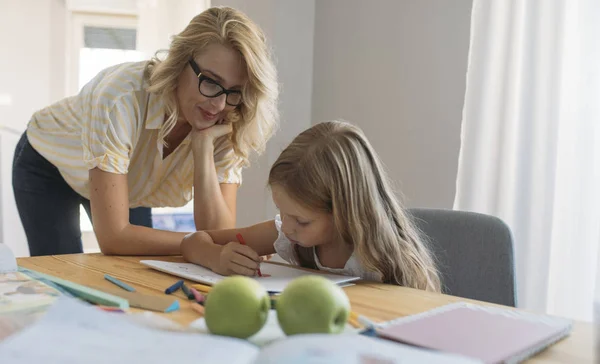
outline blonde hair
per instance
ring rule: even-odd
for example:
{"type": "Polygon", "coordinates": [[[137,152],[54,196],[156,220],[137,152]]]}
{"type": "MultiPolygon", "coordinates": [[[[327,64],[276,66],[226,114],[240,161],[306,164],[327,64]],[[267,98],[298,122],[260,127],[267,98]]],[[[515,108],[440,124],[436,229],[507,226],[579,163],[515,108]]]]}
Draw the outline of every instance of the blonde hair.
{"type": "MultiPolygon", "coordinates": [[[[357,127],[342,121],[331,121],[317,124],[298,135],[281,154],[270,170],[268,184],[282,187],[296,201],[309,208],[332,214],[335,228],[343,241],[352,246],[362,266],[368,270],[381,274],[384,282],[415,288],[440,292],[441,284],[433,256],[419,232],[393,193],[390,182],[377,155],[361,130],[357,127]]],[[[315,268],[312,250],[307,254],[302,247],[296,246],[296,252],[302,265],[315,268]]]]}
{"type": "Polygon", "coordinates": [[[160,130],[159,137],[163,142],[178,120],[180,112],[176,97],[176,91],[179,75],[188,64],[189,60],[202,52],[208,45],[219,44],[231,47],[241,54],[248,74],[248,80],[242,91],[243,102],[226,116],[226,121],[232,123],[233,130],[231,137],[235,153],[247,163],[251,149],[262,154],[268,140],[274,134],[278,121],[277,100],[279,91],[276,70],[264,35],[260,28],[244,14],[232,8],[226,7],[213,7],[194,17],[183,31],[174,36],[165,59],[160,61],[158,53],[148,62],[145,73],[149,80],[148,91],[157,94],[163,99],[168,117],[160,130]]]}

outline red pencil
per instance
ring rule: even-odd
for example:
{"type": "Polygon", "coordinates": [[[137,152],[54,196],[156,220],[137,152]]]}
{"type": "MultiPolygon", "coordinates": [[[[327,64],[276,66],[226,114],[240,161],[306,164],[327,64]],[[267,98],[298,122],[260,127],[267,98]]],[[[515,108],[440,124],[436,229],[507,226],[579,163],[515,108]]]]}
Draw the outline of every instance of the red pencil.
{"type": "MultiPolygon", "coordinates": [[[[239,232],[236,236],[241,245],[246,245],[245,241],[241,234],[239,232]]],[[[259,277],[262,277],[262,274],[260,270],[260,265],[257,271],[259,277]]]]}

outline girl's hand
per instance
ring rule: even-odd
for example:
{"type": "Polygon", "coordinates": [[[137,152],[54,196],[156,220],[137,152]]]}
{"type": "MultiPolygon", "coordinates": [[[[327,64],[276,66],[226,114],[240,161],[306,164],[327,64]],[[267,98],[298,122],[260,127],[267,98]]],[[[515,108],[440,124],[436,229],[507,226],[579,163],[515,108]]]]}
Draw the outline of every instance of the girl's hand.
{"type": "Polygon", "coordinates": [[[257,253],[251,248],[236,242],[230,242],[222,247],[218,263],[213,269],[216,273],[223,275],[239,275],[252,276],[256,275],[261,259],[257,253]]]}

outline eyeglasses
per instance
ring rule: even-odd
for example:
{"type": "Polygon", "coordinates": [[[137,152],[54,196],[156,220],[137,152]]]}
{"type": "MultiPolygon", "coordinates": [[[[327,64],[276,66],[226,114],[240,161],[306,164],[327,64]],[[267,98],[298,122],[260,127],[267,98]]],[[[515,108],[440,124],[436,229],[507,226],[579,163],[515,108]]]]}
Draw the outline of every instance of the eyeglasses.
{"type": "Polygon", "coordinates": [[[189,63],[199,80],[199,84],[198,88],[200,93],[204,96],[211,98],[217,97],[223,94],[227,95],[226,96],[226,104],[233,106],[239,106],[242,102],[242,95],[240,91],[236,90],[228,90],[226,89],[214,80],[202,74],[199,67],[193,59],[189,59],[189,63]]]}

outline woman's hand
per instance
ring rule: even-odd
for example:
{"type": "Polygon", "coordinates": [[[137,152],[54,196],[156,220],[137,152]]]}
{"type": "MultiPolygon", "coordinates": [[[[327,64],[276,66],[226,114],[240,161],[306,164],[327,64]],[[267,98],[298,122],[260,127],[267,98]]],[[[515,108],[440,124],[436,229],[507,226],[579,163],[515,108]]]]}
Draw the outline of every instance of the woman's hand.
{"type": "MultiPolygon", "coordinates": [[[[192,129],[191,144],[193,161],[194,195],[194,219],[197,230],[210,230],[234,228],[236,219],[236,202],[238,183],[220,183],[215,161],[215,143],[218,138],[226,138],[228,134],[232,132],[232,123],[214,125],[208,128],[201,130],[192,129]]],[[[223,154],[221,150],[221,159],[223,154]]]]}
{"type": "Polygon", "coordinates": [[[262,258],[251,248],[236,242],[230,242],[223,246],[222,247],[218,260],[212,269],[217,273],[223,275],[236,275],[254,276],[256,273],[262,258]]]}
{"type": "Polygon", "coordinates": [[[232,132],[232,123],[223,124],[219,123],[208,128],[200,130],[196,129],[192,129],[192,148],[194,152],[202,150],[205,148],[212,150],[215,140],[219,138],[232,132]]]}

